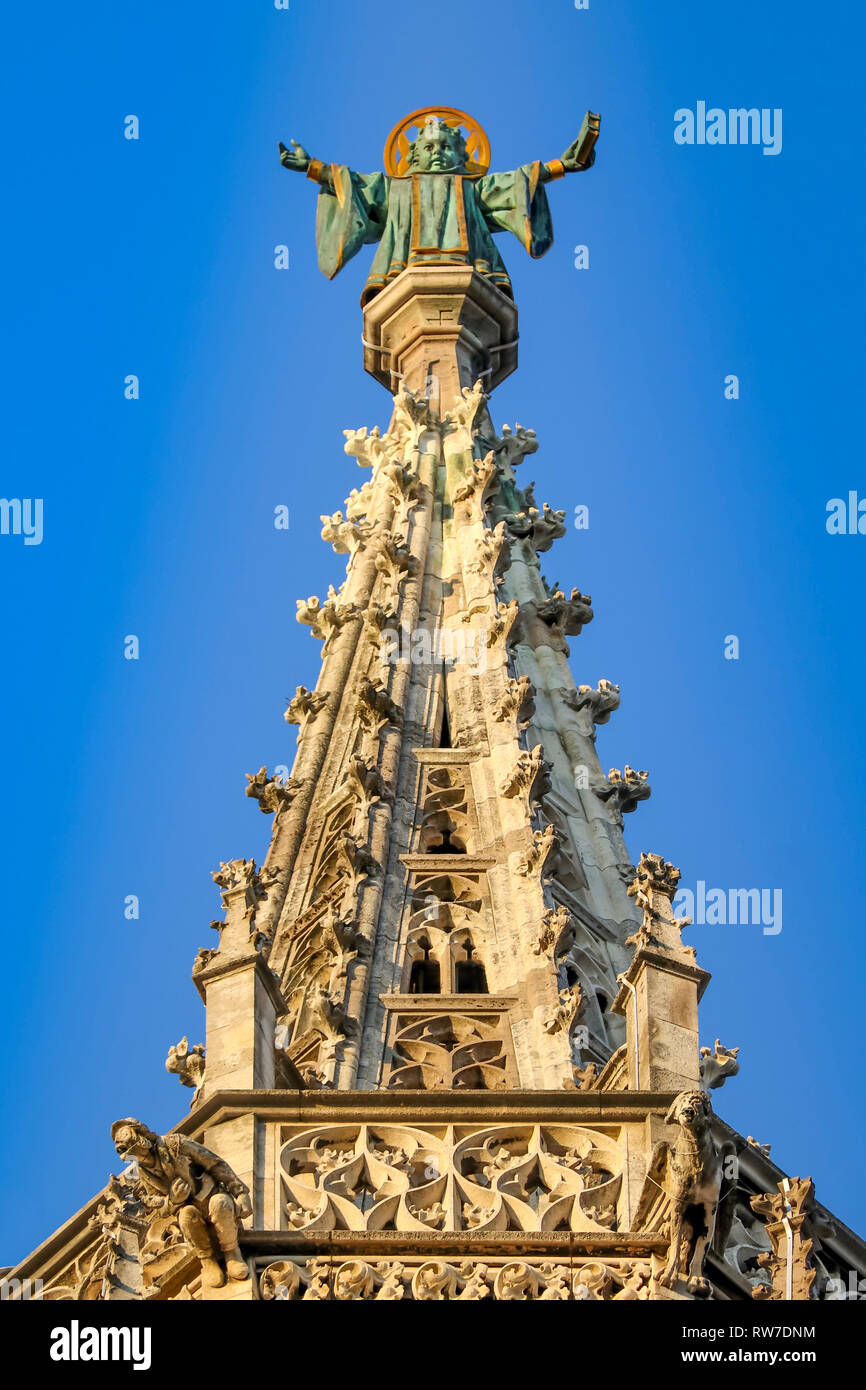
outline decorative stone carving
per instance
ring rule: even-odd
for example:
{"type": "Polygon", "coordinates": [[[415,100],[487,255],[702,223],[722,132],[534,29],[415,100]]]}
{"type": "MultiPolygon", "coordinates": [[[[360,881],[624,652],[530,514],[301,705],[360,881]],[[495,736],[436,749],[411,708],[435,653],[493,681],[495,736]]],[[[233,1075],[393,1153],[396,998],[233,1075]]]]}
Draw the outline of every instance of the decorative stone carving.
{"type": "Polygon", "coordinates": [[[407,577],[415,575],[419,564],[402,538],[384,534],[379,540],[375,562],[376,569],[384,577],[385,583],[383,598],[387,606],[396,603],[402,581],[407,577]]]}
{"type": "Polygon", "coordinates": [[[659,1189],[668,1201],[669,1254],[657,1281],[664,1287],[673,1288],[683,1279],[692,1295],[707,1296],[710,1284],[703,1278],[704,1257],[714,1240],[726,1159],[735,1155],[734,1144],[716,1142],[712,1133],[712,1109],[708,1094],[700,1089],[680,1092],[665,1117],[665,1124],[680,1126],[680,1134],[673,1143],[663,1139],[654,1149],[634,1223],[639,1227],[658,1202],[659,1189]]]}
{"type": "Polygon", "coordinates": [[[727,1078],[739,1073],[738,1053],[740,1048],[727,1049],[716,1038],[713,1050],[705,1046],[700,1048],[700,1075],[701,1083],[705,1090],[719,1089],[727,1078]]]}
{"type": "Polygon", "coordinates": [[[392,603],[383,604],[376,600],[372,600],[363,611],[363,628],[365,637],[377,648],[381,647],[386,630],[394,631],[393,625],[396,618],[396,611],[392,603]]]}
{"type": "Polygon", "coordinates": [[[503,781],[499,789],[501,795],[507,798],[522,797],[525,803],[528,814],[534,813],[541,798],[551,790],[551,782],[550,778],[551,766],[543,757],[543,746],[539,743],[533,750],[520,752],[514,768],[503,781]]]}
{"type": "Polygon", "coordinates": [[[502,696],[493,709],[493,718],[498,722],[513,721],[520,733],[527,728],[535,712],[534,696],[536,692],[528,676],[524,676],[517,678],[510,678],[502,696]]]}
{"type": "Polygon", "coordinates": [[[387,723],[398,724],[400,717],[400,711],[383,685],[376,684],[368,677],[364,676],[358,685],[358,711],[360,721],[364,728],[373,734],[378,734],[387,723]]]}
{"type": "Polygon", "coordinates": [[[566,598],[563,592],[557,588],[546,600],[538,605],[538,617],[561,636],[579,635],[584,625],[592,621],[594,616],[591,596],[584,594],[577,588],[572,589],[570,597],[566,598]]]}
{"type": "Polygon", "coordinates": [[[312,722],[320,711],[328,702],[328,694],[308,690],[303,685],[297,687],[295,696],[287,700],[287,707],[284,714],[284,718],[287,723],[299,725],[303,731],[308,722],[312,722]]]}
{"type": "Polygon", "coordinates": [[[758,1150],[765,1157],[770,1157],[771,1145],[761,1143],[751,1136],[747,1136],[747,1143],[758,1150]]]}
{"type": "Polygon", "coordinates": [[[357,809],[354,825],[356,832],[365,836],[370,809],[381,800],[391,800],[391,794],[384,781],[376,763],[358,754],[354,754],[349,759],[346,766],[346,783],[357,809]]]}
{"type": "Polygon", "coordinates": [[[365,521],[374,499],[373,481],[367,478],[360,489],[352,489],[349,495],[345,500],[346,514],[347,521],[360,522],[365,521]]]}
{"type": "Polygon", "coordinates": [[[464,503],[471,504],[464,509],[473,520],[481,521],[484,517],[487,503],[494,489],[497,473],[493,451],[489,451],[482,460],[473,460],[470,464],[463,483],[454,490],[452,500],[455,504],[464,503]]]}
{"type": "Polygon", "coordinates": [[[346,554],[353,556],[358,550],[363,548],[373,529],[372,525],[364,521],[345,518],[340,510],[329,516],[323,514],[320,518],[323,524],[321,534],[322,539],[331,544],[336,554],[346,554]]]}
{"type": "Polygon", "coordinates": [[[695,963],[696,949],[682,944],[681,932],[691,921],[686,917],[674,917],[672,903],[680,877],[680,870],[658,855],[642,853],[634,878],[627,891],[643,911],[643,921],[640,929],[626,940],[626,945],[635,945],[638,950],[649,947],[669,952],[679,960],[695,963]]]}
{"type": "Polygon", "coordinates": [[[326,600],[323,604],[315,595],[305,600],[297,600],[297,620],[300,624],[309,626],[315,638],[327,644],[334,635],[349,621],[358,614],[354,605],[344,601],[334,587],[330,586],[326,600]]]}
{"type": "Polygon", "coordinates": [[[572,1125],[494,1125],[458,1134],[421,1126],[338,1123],[296,1132],[281,1145],[280,1158],[284,1226],[296,1232],[342,1230],[373,1233],[385,1229],[421,1234],[473,1231],[477,1237],[487,1233],[555,1231],[598,1232],[605,1228],[596,1217],[618,1203],[623,1163],[618,1144],[603,1133],[572,1125]]]}
{"type": "Polygon", "coordinates": [[[620,687],[602,678],[595,689],[587,685],[579,685],[576,691],[568,691],[564,693],[564,702],[575,711],[587,710],[594,725],[602,725],[609,721],[611,713],[620,707],[620,687]]]}
{"type": "Polygon", "coordinates": [[[502,1031],[502,1018],[497,1015],[455,1013],[399,1016],[397,1020],[393,1049],[395,1060],[388,1084],[391,1089],[428,1090],[449,1089],[502,1089],[508,1085],[510,1055],[502,1031]]]}
{"type": "MultiPolygon", "coordinates": [[[[537,553],[543,553],[550,550],[555,540],[562,538],[567,532],[564,510],[554,510],[545,502],[540,513],[536,507],[531,507],[526,515],[529,522],[529,530],[527,534],[531,539],[532,550],[537,553]]],[[[579,591],[573,591],[572,599],[579,591]]]]}
{"type": "Polygon", "coordinates": [[[533,841],[532,845],[525,855],[519,859],[515,867],[515,872],[522,877],[534,877],[541,878],[545,862],[556,846],[557,840],[555,827],[549,824],[543,831],[537,830],[533,832],[533,841]]]}
{"type": "Polygon", "coordinates": [[[472,387],[465,387],[461,389],[461,399],[455,401],[450,410],[445,417],[446,422],[471,430],[475,418],[481,406],[486,398],[482,381],[478,379],[472,387]]]}
{"type": "Polygon", "coordinates": [[[346,442],[344,448],[345,453],[356,458],[360,467],[368,467],[375,470],[387,455],[388,447],[387,436],[382,438],[378,425],[370,430],[365,427],[360,429],[343,431],[346,442]]]}
{"type": "Polygon", "coordinates": [[[167,1072],[176,1074],[183,1085],[195,1089],[191,1104],[195,1103],[205,1078],[205,1048],[203,1044],[196,1044],[191,1049],[185,1035],[177,1045],[171,1046],[165,1063],[167,1072]]]}
{"type": "Polygon", "coordinates": [[[270,948],[270,938],[259,930],[256,924],[257,906],[267,898],[268,890],[279,876],[280,870],[263,867],[260,872],[254,860],[238,859],[221,863],[219,870],[211,874],[214,881],[221,889],[221,900],[226,913],[225,921],[215,920],[209,925],[220,932],[220,944],[215,950],[204,949],[198,953],[193,970],[193,976],[201,973],[217,953],[225,957],[242,957],[251,954],[261,954],[266,961],[270,948]]]}
{"type": "Polygon", "coordinates": [[[767,1218],[766,1233],[773,1249],[758,1256],[756,1264],[770,1273],[771,1285],[761,1284],[753,1287],[753,1297],[760,1300],[779,1301],[791,1300],[808,1301],[815,1297],[815,1245],[811,1232],[814,1198],[814,1184],[810,1178],[784,1178],[778,1185],[778,1193],[752,1195],[750,1202],[753,1212],[767,1218]]]}
{"type": "Polygon", "coordinates": [[[519,613],[519,606],[517,600],[512,600],[507,604],[497,603],[495,614],[488,628],[487,635],[487,647],[492,648],[500,645],[506,646],[512,629],[519,613]]]}
{"type": "Polygon", "coordinates": [[[581,1091],[590,1091],[594,1088],[599,1076],[598,1065],[594,1062],[589,1062],[584,1067],[574,1066],[574,1077],[577,1084],[577,1089],[581,1091]]]}
{"type": "Polygon", "coordinates": [[[351,1259],[344,1262],[309,1258],[274,1262],[265,1269],[259,1283],[264,1301],[352,1300],[473,1301],[488,1299],[499,1301],[593,1301],[646,1300],[650,1297],[650,1263],[613,1257],[607,1261],[515,1259],[498,1256],[475,1259],[432,1259],[410,1255],[400,1260],[351,1259]]]}
{"type": "Polygon", "coordinates": [[[610,803],[620,816],[634,811],[639,802],[648,799],[651,794],[647,771],[637,771],[626,764],[622,773],[614,767],[609,770],[607,783],[597,790],[598,798],[610,803]]]}
{"type": "Polygon", "coordinates": [[[513,470],[521,464],[526,456],[535,453],[539,447],[535,430],[526,430],[517,422],[513,431],[507,424],[502,426],[502,436],[491,439],[479,434],[479,442],[483,448],[493,449],[499,471],[504,480],[511,483],[515,482],[513,470]]]}
{"type": "Polygon", "coordinates": [[[582,992],[580,984],[576,982],[573,986],[559,991],[559,1004],[553,1012],[545,1021],[544,1026],[545,1033],[553,1034],[563,1032],[570,1037],[571,1029],[582,1001],[582,992]]]}
{"type": "Polygon", "coordinates": [[[568,950],[573,932],[573,920],[570,912],[563,904],[547,911],[543,914],[538,938],[533,947],[533,953],[539,955],[544,954],[554,958],[568,950]]]}
{"type": "MultiPolygon", "coordinates": [[[[283,779],[268,776],[266,766],[262,766],[256,774],[245,774],[248,785],[245,790],[246,796],[254,799],[258,802],[260,810],[265,814],[274,814],[289,806],[303,785],[301,780],[290,777],[283,779]]],[[[301,716],[294,720],[288,720],[289,709],[286,713],[287,722],[300,722],[301,716]]],[[[320,697],[323,701],[328,697],[320,697]]]]}
{"type": "Polygon", "coordinates": [[[226,1163],[208,1149],[177,1133],[159,1136],[137,1120],[130,1118],[114,1122],[110,1132],[118,1153],[126,1162],[135,1164],[135,1178],[130,1187],[149,1215],[148,1232],[153,1236],[155,1227],[177,1224],[185,1242],[201,1262],[203,1284],[211,1288],[223,1286],[226,1279],[242,1281],[250,1276],[238,1244],[240,1221],[253,1214],[249,1190],[226,1163]]]}
{"type": "Polygon", "coordinates": [[[394,414],[387,438],[398,450],[416,449],[422,435],[434,423],[429,401],[425,395],[411,391],[401,384],[393,399],[394,414]]]}

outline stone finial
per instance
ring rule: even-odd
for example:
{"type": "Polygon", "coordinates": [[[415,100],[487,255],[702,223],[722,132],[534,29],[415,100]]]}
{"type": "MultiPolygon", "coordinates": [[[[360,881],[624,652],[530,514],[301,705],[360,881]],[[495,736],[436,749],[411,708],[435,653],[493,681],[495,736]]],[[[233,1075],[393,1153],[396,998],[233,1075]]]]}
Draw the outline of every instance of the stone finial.
{"type": "Polygon", "coordinates": [[[191,1103],[195,1103],[205,1079],[205,1044],[196,1044],[191,1049],[185,1035],[179,1043],[170,1047],[165,1063],[166,1071],[177,1075],[182,1085],[194,1089],[195,1093],[191,1103]]]}
{"type": "Polygon", "coordinates": [[[717,1037],[713,1049],[703,1045],[700,1050],[700,1076],[702,1084],[706,1090],[719,1089],[728,1077],[736,1075],[739,1071],[738,1053],[739,1047],[730,1049],[725,1048],[717,1037]]]}
{"type": "Polygon", "coordinates": [[[807,1301],[813,1298],[816,1273],[812,1232],[814,1213],[814,1184],[810,1178],[791,1177],[780,1181],[777,1193],[760,1194],[750,1197],[751,1208],[756,1214],[767,1217],[766,1232],[772,1246],[772,1250],[757,1256],[757,1265],[769,1271],[771,1283],[753,1286],[752,1295],[755,1299],[773,1301],[807,1301]]]}
{"type": "Polygon", "coordinates": [[[265,814],[274,814],[290,804],[302,786],[302,782],[290,777],[283,780],[273,777],[268,777],[266,765],[261,767],[257,774],[245,774],[248,785],[245,790],[246,796],[254,799],[258,802],[260,810],[265,814]]]}
{"type": "Polygon", "coordinates": [[[694,947],[682,945],[681,934],[684,927],[690,924],[690,919],[685,917],[678,918],[673,915],[672,903],[680,877],[680,870],[659,855],[643,852],[634,878],[627,890],[628,896],[635,898],[637,905],[643,909],[643,921],[640,929],[626,940],[627,945],[635,944],[638,950],[647,947],[660,949],[681,960],[693,963],[696,957],[694,947]]]}
{"type": "Polygon", "coordinates": [[[279,875],[280,870],[264,868],[260,871],[254,859],[237,859],[221,863],[219,869],[211,874],[214,881],[221,890],[221,901],[226,913],[225,921],[212,921],[211,926],[220,931],[220,943],[216,949],[200,951],[193,969],[194,976],[199,974],[217,955],[232,959],[261,954],[266,958],[270,948],[270,940],[256,928],[256,914],[259,903],[266,899],[270,888],[279,875]]]}

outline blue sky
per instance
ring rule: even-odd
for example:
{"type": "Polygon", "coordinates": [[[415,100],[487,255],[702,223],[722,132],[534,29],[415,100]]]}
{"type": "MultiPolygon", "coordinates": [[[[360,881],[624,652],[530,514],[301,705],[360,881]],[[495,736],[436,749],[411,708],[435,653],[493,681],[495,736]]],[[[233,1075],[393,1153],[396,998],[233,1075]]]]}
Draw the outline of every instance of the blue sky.
{"type": "Polygon", "coordinates": [[[360,475],[342,450],[342,428],[388,423],[388,395],[362,371],[358,298],[372,252],[363,253],[330,285],[315,268],[313,186],[278,166],[276,144],[294,135],[316,156],[376,170],[389,129],[409,110],[437,101],[471,111],[491,134],[494,169],[561,154],[589,106],[604,113],[596,168],[550,189],[557,244],[536,263],[512,239],[499,241],[520,305],[520,369],[492,397],[493,420],[535,427],[542,445],[523,475],[553,507],[590,506],[590,530],[570,533],[544,561],[546,575],[592,594],[597,618],[571,646],[577,680],[619,682],[623,705],[598,735],[602,765],[649,768],[654,796],[625,821],[630,851],[656,850],[682,867],[684,885],[783,889],[783,929],[696,926],[688,935],[713,978],[702,1007],[702,1041],[741,1046],[742,1072],[713,1097],[727,1120],[766,1143],[789,1173],[814,1176],[819,1197],[850,1225],[864,1227],[859,1009],[862,998],[864,537],[828,537],[826,501],[866,487],[861,440],[863,208],[861,161],[862,20],[851,5],[739,0],[708,8],[688,0],[484,5],[441,0],[434,6],[296,0],[282,13],[265,0],[185,6],[163,3],[20,7],[8,19],[5,257],[12,305],[6,334],[3,497],[44,498],[43,544],[0,535],[4,621],[2,830],[7,866],[2,1008],[4,1145],[0,1154],[0,1264],[20,1257],[89,1198],[115,1165],[108,1124],[127,1113],[167,1129],[185,1113],[189,1096],[162,1065],[171,1042],[203,1039],[203,1011],[188,974],[220,903],[209,873],[224,858],[264,854],[269,824],[244,795],[244,773],[291,761],[295,735],[283,722],[284,696],[316,680],[320,647],[294,620],[295,600],[340,581],[343,564],[319,538],[319,514],[337,508],[360,475]],[[783,151],[674,144],[674,110],[697,104],[783,109],[783,151]],[[273,269],[273,246],[290,245],[291,270],[273,269]],[[273,530],[273,507],[290,506],[290,531],[273,530]],[[125,115],[140,116],[141,140],[123,140],[125,115]],[[140,636],[140,661],[122,659],[127,633],[140,636]],[[141,377],[141,400],[124,400],[126,374],[141,377]],[[739,635],[740,660],[723,659],[725,635],[739,635]],[[575,245],[590,246],[590,269],[573,269],[575,245]],[[140,896],[140,920],[124,919],[125,895],[140,896]],[[727,374],[739,375],[740,400],[724,400],[727,374]]]}

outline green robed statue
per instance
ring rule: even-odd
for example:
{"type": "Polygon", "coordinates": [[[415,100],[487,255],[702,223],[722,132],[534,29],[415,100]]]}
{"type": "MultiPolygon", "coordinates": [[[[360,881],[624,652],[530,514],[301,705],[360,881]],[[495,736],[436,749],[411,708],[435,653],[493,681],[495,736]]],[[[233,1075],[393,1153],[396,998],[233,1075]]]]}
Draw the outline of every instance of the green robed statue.
{"type": "Polygon", "coordinates": [[[483,130],[466,114],[444,106],[412,112],[391,134],[385,148],[385,173],[359,174],[340,164],[328,164],[313,158],[293,139],[290,149],[279,143],[282,166],[303,172],[320,186],[316,230],[319,267],[331,279],[365,243],[380,243],[361,300],[362,306],[410,265],[470,264],[511,297],[510,280],[492,236],[503,229],[515,234],[533,258],[543,257],[553,243],[553,228],[544,184],[569,172],[587,170],[594,161],[600,118],[588,112],[577,138],[558,160],[533,162],[508,173],[489,173],[489,142],[483,130]]]}

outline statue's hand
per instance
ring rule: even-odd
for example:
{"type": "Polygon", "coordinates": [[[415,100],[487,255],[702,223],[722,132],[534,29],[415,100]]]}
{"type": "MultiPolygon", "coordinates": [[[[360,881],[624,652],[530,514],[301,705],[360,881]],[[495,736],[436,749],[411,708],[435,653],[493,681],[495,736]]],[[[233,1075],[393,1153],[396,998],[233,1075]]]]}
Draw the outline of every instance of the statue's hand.
{"type": "Polygon", "coordinates": [[[594,146],[591,152],[589,159],[580,163],[578,157],[583,138],[579,136],[561,156],[561,161],[567,173],[589,169],[595,161],[596,153],[594,146]]]}
{"type": "Polygon", "coordinates": [[[290,140],[291,149],[287,148],[283,143],[279,141],[280,159],[282,165],[288,169],[305,172],[311,163],[311,157],[303,147],[296,141],[290,140]]]}

